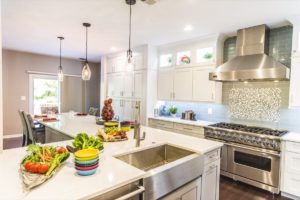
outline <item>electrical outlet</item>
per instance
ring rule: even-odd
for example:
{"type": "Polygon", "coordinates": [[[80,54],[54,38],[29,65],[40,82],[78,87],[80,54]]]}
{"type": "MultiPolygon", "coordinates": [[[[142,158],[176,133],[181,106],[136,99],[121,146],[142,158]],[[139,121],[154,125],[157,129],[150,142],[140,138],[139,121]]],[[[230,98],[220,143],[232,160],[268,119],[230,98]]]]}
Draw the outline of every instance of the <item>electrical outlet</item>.
{"type": "Polygon", "coordinates": [[[208,108],[208,114],[211,115],[213,114],[213,109],[212,108],[208,108]]]}
{"type": "Polygon", "coordinates": [[[20,100],[21,98],[21,101],[26,101],[26,96],[21,96],[20,100]]]}

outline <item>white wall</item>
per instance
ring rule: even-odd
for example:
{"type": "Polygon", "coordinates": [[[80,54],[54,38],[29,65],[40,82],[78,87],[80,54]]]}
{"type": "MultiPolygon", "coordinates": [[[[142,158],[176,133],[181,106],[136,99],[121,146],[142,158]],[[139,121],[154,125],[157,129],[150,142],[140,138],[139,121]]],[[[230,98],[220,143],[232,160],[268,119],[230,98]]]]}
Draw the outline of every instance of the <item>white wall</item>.
{"type": "Polygon", "coordinates": [[[3,148],[3,106],[2,89],[2,34],[1,17],[1,4],[2,4],[1,0],[0,1],[0,48],[1,46],[0,51],[0,152],[2,152],[3,148]]]}

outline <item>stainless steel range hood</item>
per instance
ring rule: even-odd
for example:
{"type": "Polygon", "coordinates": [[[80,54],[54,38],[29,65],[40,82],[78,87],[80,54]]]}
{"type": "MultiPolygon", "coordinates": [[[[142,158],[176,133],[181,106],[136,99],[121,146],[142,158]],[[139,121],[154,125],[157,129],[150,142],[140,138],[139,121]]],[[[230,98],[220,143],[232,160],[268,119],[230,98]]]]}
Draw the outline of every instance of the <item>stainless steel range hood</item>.
{"type": "Polygon", "coordinates": [[[260,81],[283,80],[289,80],[290,72],[289,68],[277,61],[273,58],[267,55],[268,51],[269,31],[268,27],[265,25],[260,25],[258,26],[252,27],[238,30],[237,41],[236,48],[237,56],[225,63],[217,67],[216,71],[209,74],[209,79],[215,81],[260,81]]]}

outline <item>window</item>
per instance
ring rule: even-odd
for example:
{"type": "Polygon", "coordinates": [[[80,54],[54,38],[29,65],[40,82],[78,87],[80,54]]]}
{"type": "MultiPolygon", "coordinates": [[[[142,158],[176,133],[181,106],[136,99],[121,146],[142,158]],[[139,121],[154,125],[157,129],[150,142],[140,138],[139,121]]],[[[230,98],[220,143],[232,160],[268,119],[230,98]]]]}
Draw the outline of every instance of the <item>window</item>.
{"type": "Polygon", "coordinates": [[[163,54],[165,55],[161,55],[160,58],[160,67],[168,67],[172,65],[172,54],[163,54]]]}
{"type": "Polygon", "coordinates": [[[59,113],[60,109],[60,84],[56,76],[42,75],[30,75],[30,98],[29,102],[30,112],[33,114],[50,114],[59,113]]]}
{"type": "Polygon", "coordinates": [[[184,51],[182,52],[178,52],[177,55],[177,65],[179,65],[190,64],[191,62],[191,52],[189,51],[184,51]]]}
{"type": "Polygon", "coordinates": [[[214,51],[213,47],[209,47],[207,48],[202,48],[197,50],[197,63],[210,62],[212,62],[214,58],[214,54],[213,50],[214,51]]]}

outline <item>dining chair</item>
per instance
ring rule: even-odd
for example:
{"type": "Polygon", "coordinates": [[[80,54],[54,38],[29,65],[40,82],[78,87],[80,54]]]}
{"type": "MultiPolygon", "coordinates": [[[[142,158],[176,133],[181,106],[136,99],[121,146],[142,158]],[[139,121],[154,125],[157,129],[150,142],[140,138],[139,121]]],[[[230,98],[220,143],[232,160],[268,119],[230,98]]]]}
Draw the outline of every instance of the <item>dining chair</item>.
{"type": "Polygon", "coordinates": [[[28,129],[28,144],[34,143],[32,144],[39,143],[45,143],[45,127],[41,126],[36,126],[32,117],[30,114],[25,113],[25,119],[28,129]]]}
{"type": "Polygon", "coordinates": [[[98,112],[98,108],[92,107],[90,107],[89,110],[88,114],[91,115],[96,116],[98,112]]]}
{"type": "Polygon", "coordinates": [[[20,110],[18,110],[19,115],[21,120],[23,130],[22,145],[23,147],[27,145],[27,141],[28,131],[27,125],[24,117],[24,111],[20,110]]]}

